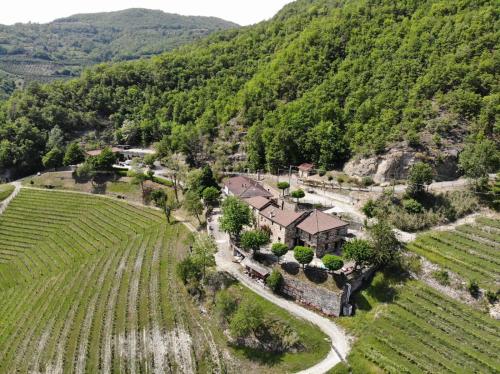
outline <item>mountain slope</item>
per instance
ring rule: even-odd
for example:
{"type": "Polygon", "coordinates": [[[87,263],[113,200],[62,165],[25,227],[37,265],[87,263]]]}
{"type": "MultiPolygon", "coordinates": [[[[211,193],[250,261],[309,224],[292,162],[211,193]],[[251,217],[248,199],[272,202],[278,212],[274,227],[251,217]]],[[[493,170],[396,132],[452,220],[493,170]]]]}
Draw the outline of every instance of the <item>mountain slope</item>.
{"type": "Polygon", "coordinates": [[[127,10],[105,13],[80,14],[56,20],[46,24],[17,24],[10,26],[0,25],[0,70],[26,80],[40,80],[45,81],[58,77],[76,76],[82,67],[101,62],[134,59],[161,53],[198,39],[215,31],[236,27],[236,24],[216,18],[208,17],[181,16],[156,10],[138,9],[127,9],[127,10]]]}
{"type": "Polygon", "coordinates": [[[266,167],[272,170],[305,161],[312,161],[325,168],[340,164],[354,155],[382,152],[395,141],[419,143],[423,133],[438,141],[462,142],[468,133],[484,133],[487,137],[498,138],[499,72],[499,11],[494,2],[465,0],[457,4],[444,1],[419,0],[405,2],[356,0],[301,0],[286,6],[272,20],[249,27],[222,32],[170,53],[139,62],[104,65],[88,71],[79,80],[32,88],[13,97],[5,107],[0,133],[6,138],[0,147],[0,167],[33,167],[47,149],[27,150],[22,146],[25,137],[35,144],[44,145],[50,129],[57,124],[66,134],[66,141],[76,137],[83,131],[96,130],[100,140],[147,144],[160,140],[161,153],[182,151],[193,165],[215,159],[218,167],[233,166],[232,155],[238,153],[248,157],[247,165],[252,168],[266,167]]]}

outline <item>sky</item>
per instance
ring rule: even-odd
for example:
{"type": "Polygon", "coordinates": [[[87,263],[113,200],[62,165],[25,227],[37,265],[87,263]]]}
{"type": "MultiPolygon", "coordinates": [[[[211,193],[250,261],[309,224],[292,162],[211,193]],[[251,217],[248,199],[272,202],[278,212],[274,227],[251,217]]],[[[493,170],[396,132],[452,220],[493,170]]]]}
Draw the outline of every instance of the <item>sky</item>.
{"type": "Polygon", "coordinates": [[[193,15],[212,16],[235,22],[241,25],[249,25],[270,18],[275,14],[286,4],[292,0],[2,0],[0,15],[0,24],[10,25],[19,22],[25,23],[27,22],[46,23],[58,18],[66,17],[78,13],[90,13],[120,10],[130,8],[138,8],[159,9],[169,13],[175,13],[185,15],[193,15]]]}

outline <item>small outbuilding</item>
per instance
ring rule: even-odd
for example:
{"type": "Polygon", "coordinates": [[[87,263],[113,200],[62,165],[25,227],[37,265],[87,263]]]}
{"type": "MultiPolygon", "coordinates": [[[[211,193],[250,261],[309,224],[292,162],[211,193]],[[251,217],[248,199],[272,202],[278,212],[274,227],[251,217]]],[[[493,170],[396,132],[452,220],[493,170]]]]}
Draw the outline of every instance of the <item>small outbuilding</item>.
{"type": "Polygon", "coordinates": [[[299,175],[299,178],[306,178],[314,174],[314,164],[308,163],[304,163],[298,166],[299,175]]]}
{"type": "Polygon", "coordinates": [[[251,277],[259,279],[264,280],[269,276],[270,272],[271,271],[259,263],[250,259],[249,257],[245,257],[245,258],[241,263],[241,264],[245,269],[246,271],[251,277]]]}

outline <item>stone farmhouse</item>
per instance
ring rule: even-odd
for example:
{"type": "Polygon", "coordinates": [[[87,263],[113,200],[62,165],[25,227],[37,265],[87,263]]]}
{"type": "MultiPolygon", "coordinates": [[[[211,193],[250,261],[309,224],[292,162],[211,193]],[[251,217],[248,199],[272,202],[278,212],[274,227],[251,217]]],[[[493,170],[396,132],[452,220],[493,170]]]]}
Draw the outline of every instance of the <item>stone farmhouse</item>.
{"type": "Polygon", "coordinates": [[[315,250],[317,258],[327,253],[339,253],[344,239],[347,234],[348,223],[318,210],[298,212],[290,209],[285,209],[283,204],[278,204],[276,200],[272,198],[272,194],[258,183],[248,178],[242,176],[238,176],[229,179],[225,184],[224,189],[226,195],[239,197],[249,205],[252,211],[255,224],[259,228],[267,230],[271,233],[271,241],[284,243],[290,248],[299,245],[309,246],[315,250]]]}
{"type": "Polygon", "coordinates": [[[348,223],[345,222],[334,216],[325,213],[316,209],[297,225],[297,244],[304,245],[313,248],[315,248],[317,257],[321,257],[327,253],[333,253],[340,254],[340,252],[343,240],[347,234],[348,223]]]}

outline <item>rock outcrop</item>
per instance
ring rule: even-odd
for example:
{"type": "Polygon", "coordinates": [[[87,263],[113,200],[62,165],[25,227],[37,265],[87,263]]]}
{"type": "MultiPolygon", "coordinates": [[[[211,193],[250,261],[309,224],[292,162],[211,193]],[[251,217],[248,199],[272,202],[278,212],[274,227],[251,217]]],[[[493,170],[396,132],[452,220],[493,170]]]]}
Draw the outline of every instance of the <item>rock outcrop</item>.
{"type": "Polygon", "coordinates": [[[428,163],[434,168],[437,181],[453,180],[458,178],[458,148],[452,148],[436,151],[429,151],[421,152],[409,147],[398,147],[390,149],[387,153],[366,158],[362,158],[354,159],[345,164],[343,171],[350,176],[357,177],[372,177],[375,183],[382,183],[397,180],[406,179],[413,164],[419,161],[428,163]]]}

